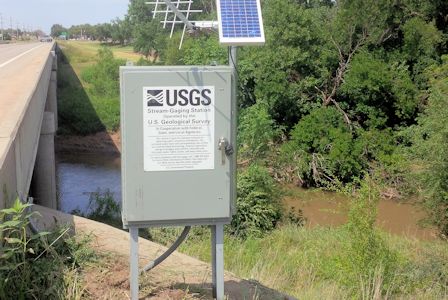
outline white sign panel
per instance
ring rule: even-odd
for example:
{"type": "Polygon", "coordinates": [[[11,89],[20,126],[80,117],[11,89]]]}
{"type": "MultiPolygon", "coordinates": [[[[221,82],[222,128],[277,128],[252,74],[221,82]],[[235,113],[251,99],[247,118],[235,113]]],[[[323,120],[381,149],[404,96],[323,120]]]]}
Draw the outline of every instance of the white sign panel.
{"type": "Polygon", "coordinates": [[[157,171],[204,170],[214,169],[214,151],[217,146],[214,137],[214,109],[215,93],[214,86],[199,86],[195,87],[187,86],[161,86],[157,87],[143,87],[143,96],[144,172],[157,171]]]}

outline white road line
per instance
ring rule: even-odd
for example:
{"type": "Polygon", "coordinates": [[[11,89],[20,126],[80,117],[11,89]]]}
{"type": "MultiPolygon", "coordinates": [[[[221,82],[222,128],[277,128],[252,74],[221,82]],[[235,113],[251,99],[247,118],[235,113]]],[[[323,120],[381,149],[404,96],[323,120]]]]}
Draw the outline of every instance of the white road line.
{"type": "Polygon", "coordinates": [[[43,46],[43,44],[42,44],[40,45],[39,45],[28,50],[20,54],[5,62],[1,64],[0,63],[0,68],[1,68],[12,62],[21,57],[27,54],[35,49],[43,46]]]}

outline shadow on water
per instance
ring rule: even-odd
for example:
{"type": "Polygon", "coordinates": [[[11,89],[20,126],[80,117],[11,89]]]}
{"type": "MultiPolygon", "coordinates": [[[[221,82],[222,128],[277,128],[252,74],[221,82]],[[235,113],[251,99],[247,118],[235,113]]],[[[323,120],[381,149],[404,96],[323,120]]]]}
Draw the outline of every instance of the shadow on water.
{"type": "MultiPolygon", "coordinates": [[[[59,203],[59,209],[69,213],[76,209],[84,213],[88,206],[91,192],[110,190],[117,202],[121,203],[121,185],[119,169],[119,151],[108,134],[104,132],[106,128],[97,113],[88,94],[85,89],[67,54],[72,49],[62,48],[58,45],[57,49],[58,65],[57,87],[58,101],[58,119],[59,127],[56,147],[59,152],[63,151],[68,153],[57,153],[57,183],[59,203]],[[95,152],[100,145],[106,145],[109,151],[116,154],[71,154],[77,146],[85,151],[95,152]],[[67,147],[62,147],[59,141],[68,139],[70,140],[67,147]],[[89,142],[85,142],[86,137],[79,138],[76,136],[85,136],[92,135],[88,137],[89,142]]],[[[78,62],[75,66],[80,67],[87,66],[91,63],[78,62]]]]}
{"type": "Polygon", "coordinates": [[[57,180],[59,204],[59,209],[64,212],[70,213],[76,209],[83,214],[89,213],[89,207],[91,195],[96,192],[104,192],[109,191],[116,202],[121,205],[121,186],[120,157],[116,155],[96,154],[86,154],[78,153],[74,154],[62,153],[57,153],[57,180]]]}

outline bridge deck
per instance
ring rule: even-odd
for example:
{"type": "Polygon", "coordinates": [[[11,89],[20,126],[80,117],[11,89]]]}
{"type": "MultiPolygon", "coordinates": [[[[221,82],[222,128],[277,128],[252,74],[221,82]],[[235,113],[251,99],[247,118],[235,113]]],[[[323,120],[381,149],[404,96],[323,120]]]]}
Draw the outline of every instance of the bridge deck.
{"type": "Polygon", "coordinates": [[[26,44],[12,44],[0,45],[0,186],[0,208],[4,205],[3,200],[5,192],[9,192],[8,198],[12,198],[13,194],[22,192],[26,194],[28,189],[38,141],[45,103],[52,62],[50,52],[53,48],[53,43],[30,43],[26,44]],[[21,187],[16,191],[6,191],[5,188],[11,185],[21,187]]]}

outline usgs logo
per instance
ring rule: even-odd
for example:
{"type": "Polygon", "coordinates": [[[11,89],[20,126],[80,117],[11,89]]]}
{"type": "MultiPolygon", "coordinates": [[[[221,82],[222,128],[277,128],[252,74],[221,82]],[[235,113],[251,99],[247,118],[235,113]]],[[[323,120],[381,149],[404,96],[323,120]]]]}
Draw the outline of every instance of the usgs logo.
{"type": "Polygon", "coordinates": [[[189,106],[187,105],[196,106],[208,106],[212,104],[212,100],[214,97],[214,87],[210,86],[204,87],[172,87],[144,88],[144,95],[146,103],[146,106],[150,107],[161,106],[189,106]]]}

